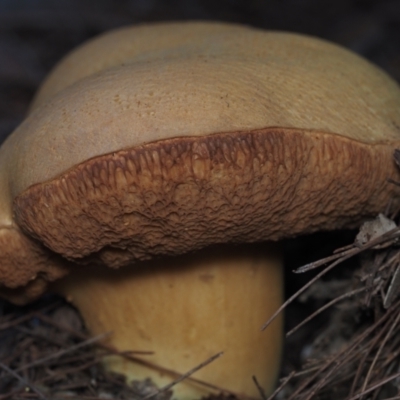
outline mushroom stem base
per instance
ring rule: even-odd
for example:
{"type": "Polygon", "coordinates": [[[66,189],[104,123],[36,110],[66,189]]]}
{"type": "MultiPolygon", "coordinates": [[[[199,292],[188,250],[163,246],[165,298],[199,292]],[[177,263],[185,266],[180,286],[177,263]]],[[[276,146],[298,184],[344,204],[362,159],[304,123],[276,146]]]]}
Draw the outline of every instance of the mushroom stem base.
{"type": "MultiPolygon", "coordinates": [[[[59,284],[58,289],[79,308],[92,335],[112,330],[114,332],[108,342],[120,350],[154,351],[152,355],[142,357],[145,361],[182,374],[222,351],[223,355],[191,376],[234,393],[256,398],[261,397],[252,379],[254,375],[268,394],[273,388],[279,371],[282,342],[282,322],[279,317],[264,333],[259,330],[263,323],[280,306],[282,299],[282,266],[277,250],[263,244],[209,249],[189,255],[143,263],[118,270],[97,268],[94,272],[91,267],[78,277],[72,275],[59,284]]],[[[170,374],[132,362],[121,357],[111,357],[105,362],[108,368],[126,374],[129,379],[142,379],[150,377],[157,385],[163,386],[176,379],[177,375],[170,374]]],[[[187,379],[173,387],[174,398],[191,400],[209,395],[213,390],[187,379]]]]}

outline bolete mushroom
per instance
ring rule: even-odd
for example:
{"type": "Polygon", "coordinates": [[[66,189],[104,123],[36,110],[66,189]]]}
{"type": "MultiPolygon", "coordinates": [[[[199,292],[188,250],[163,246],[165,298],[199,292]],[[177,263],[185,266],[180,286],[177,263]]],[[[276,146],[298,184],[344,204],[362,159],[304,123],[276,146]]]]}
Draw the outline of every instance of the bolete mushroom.
{"type": "MultiPolygon", "coordinates": [[[[274,241],[304,233],[354,227],[385,208],[389,201],[399,206],[396,188],[386,181],[400,178],[392,160],[393,149],[400,144],[400,91],[398,85],[380,70],[351,52],[321,40],[289,33],[267,32],[237,25],[210,23],[175,23],[119,29],[96,38],[70,54],[53,72],[39,91],[28,117],[0,148],[0,184],[2,219],[2,257],[13,267],[20,263],[19,245],[6,247],[14,232],[20,243],[30,243],[25,251],[37,256],[27,275],[11,285],[5,267],[1,267],[1,283],[16,287],[45,274],[47,248],[80,265],[58,286],[78,306],[93,334],[113,329],[112,343],[120,349],[152,350],[156,353],[147,360],[181,374],[222,350],[225,355],[193,375],[199,379],[231,391],[254,397],[260,396],[250,376],[255,375],[268,392],[277,378],[281,344],[281,320],[260,333],[261,325],[281,302],[281,267],[274,241]],[[262,249],[242,243],[269,241],[262,249]]],[[[111,367],[136,377],[151,376],[160,385],[172,379],[168,374],[114,359],[111,367]]],[[[208,390],[188,380],[175,387],[176,397],[192,399],[204,395],[208,390]]],[[[56,264],[51,280],[72,268],[56,264]]]]}

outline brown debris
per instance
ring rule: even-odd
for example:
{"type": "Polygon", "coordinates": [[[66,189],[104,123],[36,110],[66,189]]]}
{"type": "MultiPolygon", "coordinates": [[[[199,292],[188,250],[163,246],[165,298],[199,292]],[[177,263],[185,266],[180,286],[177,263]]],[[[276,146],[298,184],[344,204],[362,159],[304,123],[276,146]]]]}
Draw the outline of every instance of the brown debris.
{"type": "Polygon", "coordinates": [[[400,250],[395,246],[400,235],[400,229],[392,219],[389,228],[380,230],[380,234],[366,235],[366,228],[375,232],[377,227],[381,228],[382,216],[378,216],[375,220],[363,226],[353,246],[335,254],[335,255],[300,268],[297,272],[302,272],[325,265],[327,261],[331,263],[289,300],[292,301],[305,291],[299,299],[305,301],[307,297],[318,298],[322,289],[325,294],[332,293],[326,304],[286,334],[290,335],[321,312],[334,305],[341,304],[329,314],[330,323],[321,331],[308,350],[306,359],[300,371],[293,371],[281,381],[281,387],[268,400],[278,399],[278,394],[288,400],[342,400],[399,398],[394,396],[400,393],[399,377],[400,359],[399,345],[400,341],[397,331],[400,320],[399,280],[400,250]],[[360,267],[348,281],[344,281],[339,294],[337,290],[330,291],[330,285],[334,290],[338,283],[334,280],[325,282],[318,279],[349,257],[360,253],[360,267]],[[361,235],[364,240],[360,243],[361,235]]]}
{"type": "MultiPolygon", "coordinates": [[[[138,399],[148,395],[150,388],[154,392],[155,388],[150,382],[127,384],[122,376],[104,371],[100,364],[103,358],[111,352],[104,349],[99,343],[104,336],[88,338],[84,332],[82,323],[78,314],[73,308],[56,298],[51,298],[41,302],[51,304],[40,307],[40,303],[29,307],[33,310],[20,316],[21,310],[16,307],[12,312],[4,314],[0,319],[0,399],[71,399],[75,398],[86,399],[138,399]]],[[[170,393],[163,393],[156,399],[166,399],[170,398],[170,393]]]]}

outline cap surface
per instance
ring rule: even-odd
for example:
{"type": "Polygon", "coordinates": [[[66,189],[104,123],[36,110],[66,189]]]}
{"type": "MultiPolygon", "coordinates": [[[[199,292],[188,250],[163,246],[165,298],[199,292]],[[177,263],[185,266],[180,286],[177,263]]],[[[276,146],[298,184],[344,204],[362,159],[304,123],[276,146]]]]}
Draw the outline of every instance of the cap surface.
{"type": "Polygon", "coordinates": [[[39,94],[31,114],[6,142],[0,151],[3,168],[0,185],[9,194],[0,200],[6,211],[2,218],[12,224],[11,203],[18,226],[54,251],[72,259],[94,256],[111,267],[164,254],[179,254],[214,243],[271,240],[317,230],[356,226],[364,218],[382,211],[390,200],[398,204],[397,189],[386,182],[388,177],[398,179],[398,173],[392,160],[393,149],[400,144],[400,91],[398,85],[380,70],[347,50],[320,40],[294,34],[270,32],[232,25],[219,24],[183,23],[125,29],[100,37],[75,52],[60,65],[39,94]],[[103,59],[114,44],[118,58],[103,59]],[[69,77],[64,71],[71,63],[76,66],[69,77]],[[167,48],[157,44],[160,37],[171,45],[167,48]],[[136,52],[134,43],[145,43],[136,52]]]}
{"type": "MultiPolygon", "coordinates": [[[[72,72],[72,77],[77,80],[35,110],[14,133],[4,147],[12,147],[19,156],[8,161],[9,169],[20,178],[11,183],[13,198],[30,186],[53,178],[70,168],[91,158],[148,143],[178,137],[201,136],[225,132],[247,131],[269,127],[280,127],[313,130],[339,135],[365,143],[385,143],[399,140],[400,120],[400,91],[398,85],[380,70],[356,55],[335,45],[314,38],[286,33],[267,32],[235,25],[216,24],[216,33],[207,33],[212,24],[184,24],[154,26],[160,37],[176,29],[182,37],[193,28],[205,34],[189,43],[178,44],[167,49],[131,56],[128,51],[125,63],[121,62],[121,54],[113,65],[110,60],[106,65],[107,69],[81,79],[72,72]]],[[[128,34],[128,40],[138,30],[138,35],[148,32],[148,28],[128,28],[117,35],[128,34]]],[[[60,65],[58,75],[62,82],[70,80],[60,65]]],[[[104,48],[97,57],[106,58],[104,48]]],[[[90,50],[93,41],[80,51],[90,50]]],[[[78,58],[75,63],[79,71],[78,58]]],[[[82,67],[82,75],[87,74],[82,67]]],[[[107,39],[104,35],[99,41],[107,39]]]]}

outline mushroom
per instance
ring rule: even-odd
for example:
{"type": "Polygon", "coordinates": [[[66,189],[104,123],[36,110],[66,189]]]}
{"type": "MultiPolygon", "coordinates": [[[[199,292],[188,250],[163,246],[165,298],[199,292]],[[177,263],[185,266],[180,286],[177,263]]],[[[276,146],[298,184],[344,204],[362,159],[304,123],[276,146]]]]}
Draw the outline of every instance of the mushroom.
{"type": "MultiPolygon", "coordinates": [[[[31,279],[52,280],[71,270],[72,274],[60,281],[58,287],[79,309],[93,334],[114,330],[110,342],[120,349],[154,350],[149,362],[182,374],[221,350],[225,354],[192,376],[210,384],[249,397],[260,397],[251,378],[253,374],[269,393],[277,378],[281,348],[281,319],[274,322],[265,333],[259,329],[281,302],[282,288],[278,240],[317,231],[354,227],[385,208],[389,201],[396,207],[400,203],[395,187],[386,180],[400,178],[392,160],[393,149],[400,144],[400,90],[396,83],[376,67],[345,49],[318,39],[287,33],[270,32],[229,24],[191,22],[123,28],[98,37],[71,53],[51,74],[38,93],[28,117],[0,148],[0,186],[3,219],[1,256],[12,266],[18,266],[20,245],[7,247],[11,232],[27,245],[24,251],[38,256],[23,279],[10,285],[5,267],[0,270],[3,286],[21,286],[31,279]],[[45,258],[54,258],[54,275],[47,274],[45,258]],[[56,252],[74,264],[59,266],[56,252]]],[[[162,385],[174,378],[167,372],[110,358],[109,367],[135,377],[149,376],[162,385]]],[[[188,379],[174,388],[175,397],[193,399],[213,390],[188,379]]]]}

